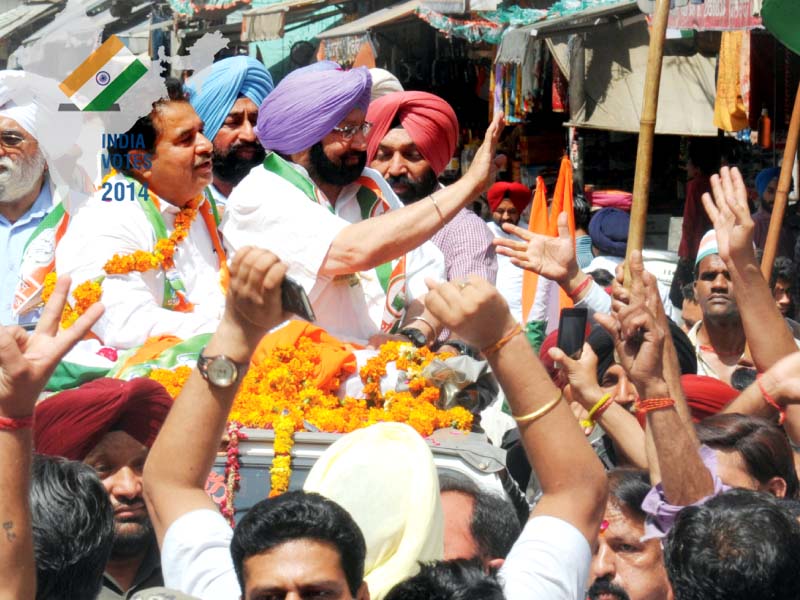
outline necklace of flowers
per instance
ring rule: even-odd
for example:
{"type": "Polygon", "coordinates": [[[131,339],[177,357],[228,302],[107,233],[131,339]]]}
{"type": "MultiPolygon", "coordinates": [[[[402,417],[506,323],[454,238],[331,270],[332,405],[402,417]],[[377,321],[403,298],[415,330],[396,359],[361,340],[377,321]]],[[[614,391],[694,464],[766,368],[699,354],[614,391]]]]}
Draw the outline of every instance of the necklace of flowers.
{"type": "MultiPolygon", "coordinates": [[[[143,272],[161,267],[165,271],[174,268],[174,256],[177,246],[186,239],[192,224],[198,213],[197,202],[193,201],[181,208],[175,219],[174,230],[167,239],[161,239],[156,242],[154,252],[149,252],[142,250],[137,250],[130,254],[121,255],[116,254],[106,262],[103,268],[107,274],[127,274],[134,271],[143,272]]],[[[148,192],[151,196],[150,201],[154,201],[152,193],[148,192]]]]}
{"type": "Polygon", "coordinates": [[[366,397],[374,403],[384,400],[381,390],[381,380],[386,374],[387,363],[394,361],[398,370],[406,373],[406,384],[410,392],[418,394],[424,391],[429,385],[422,373],[425,367],[436,358],[444,359],[453,355],[445,353],[437,354],[426,347],[417,348],[409,342],[391,341],[381,345],[378,355],[369,359],[359,372],[360,377],[364,385],[363,392],[366,397]]]}

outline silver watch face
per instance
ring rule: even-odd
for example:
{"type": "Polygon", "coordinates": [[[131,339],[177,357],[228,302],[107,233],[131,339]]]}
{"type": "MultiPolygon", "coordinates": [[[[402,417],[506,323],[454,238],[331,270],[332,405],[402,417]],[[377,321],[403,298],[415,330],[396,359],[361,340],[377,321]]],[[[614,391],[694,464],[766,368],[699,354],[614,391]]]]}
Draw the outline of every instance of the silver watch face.
{"type": "Polygon", "coordinates": [[[237,375],[237,367],[232,361],[219,357],[215,357],[208,364],[206,369],[209,381],[215,385],[222,387],[227,387],[231,385],[236,381],[237,375]]]}

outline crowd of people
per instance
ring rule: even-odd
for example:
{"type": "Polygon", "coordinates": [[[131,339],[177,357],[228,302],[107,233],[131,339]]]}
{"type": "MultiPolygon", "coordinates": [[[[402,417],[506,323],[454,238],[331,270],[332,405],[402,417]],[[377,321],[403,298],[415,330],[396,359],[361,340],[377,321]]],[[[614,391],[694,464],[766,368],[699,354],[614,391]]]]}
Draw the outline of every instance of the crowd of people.
{"type": "MultiPolygon", "coordinates": [[[[38,82],[19,72],[0,71],[0,229],[7,255],[0,297],[0,598],[55,600],[197,598],[204,600],[329,598],[354,599],[728,600],[800,598],[800,482],[800,356],[791,295],[795,276],[790,262],[777,262],[771,282],[762,278],[755,247],[763,217],[751,214],[745,182],[736,167],[705,174],[709,191],[692,193],[709,225],[686,243],[692,274],[677,307],[634,250],[623,270],[630,217],[621,209],[593,211],[580,199],[556,216],[557,236],[530,231],[523,220],[533,192],[522,184],[496,180],[504,115],[496,113],[467,173],[447,187],[438,182],[459,141],[458,117],[445,100],[425,92],[404,92],[388,73],[321,62],[292,72],[275,86],[266,68],[251,57],[220,60],[162,98],[126,133],[144,144],[108,148],[125,167],[108,173],[103,181],[131,186],[135,198],[122,202],[56,185],[50,166],[66,148],[48,148],[43,131],[55,126],[43,95],[15,93],[38,82]],[[491,410],[504,404],[513,424],[500,433],[510,475],[521,489],[535,489],[524,505],[461,475],[438,473],[429,444],[407,424],[383,422],[341,436],[316,460],[303,486],[250,505],[233,529],[205,489],[238,389],[264,338],[292,319],[285,294],[287,276],[304,289],[320,327],[346,344],[370,349],[392,340],[486,360],[503,393],[491,410]],[[201,334],[207,338],[188,379],[175,399],[153,379],[96,377],[51,395],[41,393],[69,354],[80,348],[110,362],[157,341],[161,347],[201,334]],[[527,272],[557,288],[589,317],[580,355],[568,355],[557,347],[557,334],[531,336],[521,295],[527,272]],[[491,223],[469,209],[485,195],[491,223]]],[[[776,176],[770,171],[755,183],[767,199],[776,176]]]]}

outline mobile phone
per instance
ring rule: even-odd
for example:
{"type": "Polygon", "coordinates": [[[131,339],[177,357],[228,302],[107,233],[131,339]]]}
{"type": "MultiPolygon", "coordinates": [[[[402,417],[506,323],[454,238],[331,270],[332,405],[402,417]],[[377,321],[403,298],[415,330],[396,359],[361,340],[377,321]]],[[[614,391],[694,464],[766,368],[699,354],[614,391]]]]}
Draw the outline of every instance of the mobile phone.
{"type": "Polygon", "coordinates": [[[303,287],[291,278],[287,276],[283,280],[281,286],[281,299],[283,308],[285,311],[293,313],[308,321],[313,322],[316,318],[312,307],[308,297],[303,287]]]}
{"type": "Polygon", "coordinates": [[[560,316],[557,343],[557,347],[563,351],[567,356],[576,360],[580,358],[585,339],[586,325],[589,311],[585,308],[566,308],[561,311],[560,316]]]}

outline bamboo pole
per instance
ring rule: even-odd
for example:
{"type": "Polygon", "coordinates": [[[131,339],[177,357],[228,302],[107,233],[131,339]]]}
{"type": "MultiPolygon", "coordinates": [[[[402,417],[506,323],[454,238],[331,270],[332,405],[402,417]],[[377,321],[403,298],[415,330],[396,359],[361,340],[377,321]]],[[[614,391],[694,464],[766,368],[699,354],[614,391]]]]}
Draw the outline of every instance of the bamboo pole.
{"type": "Polygon", "coordinates": [[[644,243],[652,166],[652,158],[665,39],[669,15],[670,0],[657,0],[651,32],[639,134],[630,225],[627,246],[625,266],[625,287],[631,285],[628,265],[631,252],[635,250],[642,250],[644,243]]]}
{"type": "Polygon", "coordinates": [[[798,138],[800,134],[800,85],[795,100],[787,137],[779,180],[770,220],[768,232],[761,264],[761,270],[765,279],[769,281],[774,263],[785,213],[788,202],[788,196],[791,186],[793,169],[798,147],[798,138]]]}

